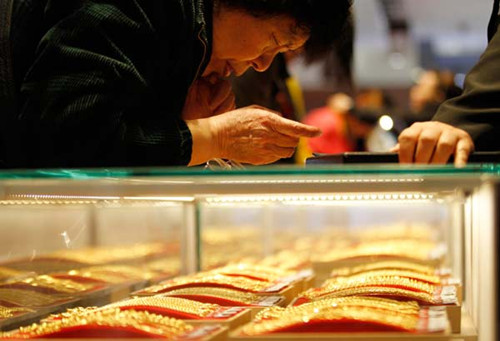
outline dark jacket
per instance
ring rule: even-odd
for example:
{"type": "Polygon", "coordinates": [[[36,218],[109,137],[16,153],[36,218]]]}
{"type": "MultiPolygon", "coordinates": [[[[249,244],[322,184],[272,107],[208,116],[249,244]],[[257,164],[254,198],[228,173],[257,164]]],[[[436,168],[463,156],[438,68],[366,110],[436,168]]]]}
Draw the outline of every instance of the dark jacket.
{"type": "Polygon", "coordinates": [[[212,22],[212,3],[208,0],[49,0],[43,11],[43,35],[37,47],[35,58],[23,80],[20,97],[16,144],[25,148],[14,156],[15,147],[10,148],[9,165],[25,167],[81,167],[186,165],[190,161],[192,146],[191,134],[181,115],[187,92],[193,81],[202,74],[211,56],[212,22]]]}
{"type": "Polygon", "coordinates": [[[500,35],[498,23],[499,19],[499,0],[495,0],[495,4],[489,28],[489,45],[477,64],[467,75],[463,94],[442,104],[433,120],[450,124],[466,131],[472,136],[477,150],[483,150],[487,151],[500,150],[500,35]]]}

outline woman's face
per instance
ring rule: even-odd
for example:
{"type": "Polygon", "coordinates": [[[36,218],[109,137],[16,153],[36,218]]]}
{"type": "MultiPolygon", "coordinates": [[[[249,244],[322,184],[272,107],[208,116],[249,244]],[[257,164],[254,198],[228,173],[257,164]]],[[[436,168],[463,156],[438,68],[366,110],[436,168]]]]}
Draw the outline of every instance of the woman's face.
{"type": "Polygon", "coordinates": [[[214,11],[213,40],[212,57],[202,77],[210,77],[214,75],[220,78],[228,77],[232,74],[239,76],[246,72],[251,67],[260,72],[265,71],[270,65],[275,56],[279,53],[298,49],[304,45],[309,37],[309,34],[296,28],[296,22],[287,16],[271,18],[257,18],[240,10],[227,9],[223,7],[214,11]]]}

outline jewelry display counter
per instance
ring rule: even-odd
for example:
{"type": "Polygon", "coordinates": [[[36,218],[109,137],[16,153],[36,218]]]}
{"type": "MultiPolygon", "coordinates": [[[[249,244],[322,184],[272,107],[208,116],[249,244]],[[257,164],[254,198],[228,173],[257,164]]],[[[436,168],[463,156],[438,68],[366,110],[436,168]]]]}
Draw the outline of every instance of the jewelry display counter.
{"type": "Polygon", "coordinates": [[[179,340],[352,340],[497,340],[498,195],[500,167],[493,165],[471,166],[459,169],[451,167],[408,167],[371,165],[304,168],[254,168],[239,170],[166,169],[58,170],[0,172],[0,338],[100,337],[105,338],[134,337],[179,340]]]}

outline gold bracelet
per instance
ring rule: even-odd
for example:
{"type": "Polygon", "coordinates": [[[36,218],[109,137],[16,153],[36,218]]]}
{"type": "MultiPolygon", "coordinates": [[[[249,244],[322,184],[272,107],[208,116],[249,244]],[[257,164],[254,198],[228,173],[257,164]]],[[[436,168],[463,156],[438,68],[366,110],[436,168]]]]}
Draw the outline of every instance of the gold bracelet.
{"type": "Polygon", "coordinates": [[[249,305],[253,305],[262,300],[262,296],[257,295],[252,293],[239,291],[237,290],[221,288],[209,287],[197,287],[195,288],[186,288],[178,289],[167,292],[164,296],[173,296],[208,296],[220,299],[238,302],[249,305]]]}
{"type": "Polygon", "coordinates": [[[431,305],[442,304],[441,298],[435,295],[423,292],[417,292],[410,290],[395,288],[371,286],[365,286],[367,287],[347,288],[337,291],[330,291],[323,288],[319,290],[309,290],[301,294],[301,297],[314,301],[332,298],[348,296],[373,296],[394,297],[398,297],[410,300],[414,300],[420,302],[431,305]]]}
{"type": "MultiPolygon", "coordinates": [[[[132,310],[122,311],[119,309],[108,309],[104,310],[93,310],[83,315],[74,315],[57,320],[32,325],[28,327],[22,327],[17,330],[0,334],[0,337],[7,338],[37,338],[50,337],[67,329],[78,327],[89,327],[104,328],[104,327],[121,329],[123,328],[132,329],[152,335],[173,338],[184,334],[194,329],[194,327],[183,322],[183,321],[145,312],[140,312],[132,310]]],[[[84,334],[84,330],[80,333],[84,334]]]]}
{"type": "Polygon", "coordinates": [[[67,301],[69,297],[64,297],[56,295],[52,295],[46,294],[31,290],[27,290],[10,288],[11,289],[4,288],[0,288],[0,301],[2,301],[21,306],[28,307],[39,307],[50,306],[63,301],[67,301]]]}
{"type": "Polygon", "coordinates": [[[0,306],[0,320],[10,318],[19,315],[34,312],[34,310],[28,308],[22,307],[10,307],[0,306]]]}
{"type": "Polygon", "coordinates": [[[401,288],[418,292],[424,292],[422,293],[432,294],[436,292],[437,287],[433,285],[413,279],[402,277],[390,276],[370,277],[366,277],[362,276],[355,276],[344,278],[327,279],[322,286],[326,290],[332,292],[348,289],[359,288],[367,286],[376,287],[401,288]]]}
{"type": "Polygon", "coordinates": [[[249,336],[255,336],[283,332],[314,332],[314,322],[329,324],[332,332],[337,330],[335,323],[341,324],[346,322],[351,322],[363,325],[370,331],[370,325],[382,325],[388,329],[407,332],[413,332],[417,330],[419,320],[419,316],[403,314],[398,314],[396,311],[389,315],[388,312],[370,308],[361,308],[357,307],[351,308],[340,306],[311,307],[307,312],[305,309],[296,313],[294,312],[288,312],[274,319],[266,319],[248,324],[242,328],[242,334],[249,336]]]}
{"type": "Polygon", "coordinates": [[[371,271],[384,270],[402,270],[409,271],[432,276],[436,275],[437,271],[436,267],[428,266],[411,262],[399,261],[381,261],[372,263],[351,267],[342,268],[333,270],[331,274],[332,277],[344,277],[363,273],[371,271]]]}
{"type": "Polygon", "coordinates": [[[101,308],[96,306],[92,306],[90,307],[80,307],[70,308],[63,312],[49,315],[49,316],[41,320],[40,323],[44,323],[51,322],[55,320],[59,320],[65,318],[69,318],[75,316],[82,316],[89,313],[97,310],[101,308]]]}
{"type": "Polygon", "coordinates": [[[145,289],[142,292],[154,294],[163,293],[176,289],[179,289],[185,287],[201,287],[209,285],[213,285],[222,287],[226,287],[228,286],[240,290],[256,293],[261,292],[270,287],[268,283],[243,277],[231,277],[233,276],[206,274],[206,273],[201,276],[193,276],[179,277],[145,289]]]}
{"type": "MultiPolygon", "coordinates": [[[[54,314],[43,320],[46,322],[71,317],[77,315],[84,315],[90,312],[116,308],[123,310],[131,309],[137,311],[149,311],[147,308],[171,310],[196,316],[199,318],[204,318],[214,313],[222,307],[215,304],[208,304],[181,298],[162,296],[149,296],[147,297],[137,297],[117,302],[101,307],[80,307],[69,309],[62,313],[54,314]]],[[[162,315],[156,311],[150,311],[150,313],[162,315]]]]}
{"type": "Polygon", "coordinates": [[[204,318],[214,313],[221,308],[219,305],[213,304],[208,304],[181,298],[171,297],[149,296],[147,297],[139,297],[114,303],[106,306],[106,308],[128,308],[132,307],[136,309],[133,310],[139,310],[139,307],[145,307],[145,311],[149,307],[176,311],[196,316],[200,318],[204,318]]]}
{"type": "Polygon", "coordinates": [[[265,309],[260,312],[255,316],[254,321],[256,321],[280,318],[288,314],[307,314],[309,311],[319,309],[324,309],[341,307],[345,309],[349,309],[368,308],[387,312],[389,314],[395,313],[408,315],[419,316],[420,308],[417,302],[413,301],[404,302],[395,300],[375,297],[353,296],[343,297],[324,299],[316,301],[297,306],[290,306],[286,308],[278,307],[273,307],[265,309]]]}
{"type": "Polygon", "coordinates": [[[404,278],[415,281],[435,285],[441,285],[441,280],[439,276],[422,274],[406,270],[395,270],[390,269],[386,270],[375,270],[367,271],[353,275],[347,276],[337,276],[330,280],[340,283],[343,282],[364,281],[368,281],[373,279],[384,278],[396,278],[394,279],[404,278]]]}

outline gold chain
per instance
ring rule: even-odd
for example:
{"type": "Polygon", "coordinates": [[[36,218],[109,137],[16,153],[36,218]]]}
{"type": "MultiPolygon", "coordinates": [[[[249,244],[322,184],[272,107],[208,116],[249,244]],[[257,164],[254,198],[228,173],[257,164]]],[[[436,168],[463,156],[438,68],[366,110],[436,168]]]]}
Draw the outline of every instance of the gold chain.
{"type": "Polygon", "coordinates": [[[365,277],[362,275],[343,278],[336,278],[325,281],[322,287],[331,292],[368,286],[394,287],[406,289],[429,294],[434,294],[437,288],[433,285],[413,279],[403,277],[393,276],[365,277]]]}
{"type": "Polygon", "coordinates": [[[442,302],[441,298],[427,293],[397,288],[366,286],[367,287],[352,288],[348,288],[339,291],[319,290],[309,290],[301,294],[301,296],[314,301],[329,298],[348,296],[366,295],[371,296],[381,296],[400,297],[425,303],[434,305],[435,304],[441,304],[442,302]]]}
{"type": "Polygon", "coordinates": [[[360,323],[369,323],[382,324],[395,329],[410,332],[415,331],[418,325],[419,317],[414,315],[398,314],[396,311],[390,314],[386,311],[379,310],[366,307],[362,308],[356,307],[345,307],[338,305],[339,306],[311,307],[309,311],[289,312],[280,316],[275,319],[265,320],[250,323],[243,327],[242,332],[244,335],[253,336],[264,335],[279,332],[294,327],[303,326],[305,327],[313,321],[321,321],[329,324],[337,322],[343,323],[347,320],[354,321],[360,323]]]}
{"type": "Polygon", "coordinates": [[[0,306],[0,320],[16,316],[17,315],[27,313],[34,312],[34,310],[22,307],[10,307],[0,306]]]}
{"type": "Polygon", "coordinates": [[[238,302],[245,304],[252,305],[262,300],[262,297],[252,293],[245,292],[229,289],[222,288],[202,287],[197,288],[185,288],[173,290],[165,294],[165,296],[171,296],[180,295],[187,296],[192,295],[209,296],[222,299],[238,302]]]}
{"type": "Polygon", "coordinates": [[[219,305],[202,303],[186,299],[171,297],[150,296],[146,297],[135,298],[111,304],[106,306],[108,308],[142,307],[162,308],[181,312],[197,316],[202,318],[211,315],[221,308],[219,305]]]}
{"type": "Polygon", "coordinates": [[[406,270],[388,269],[387,270],[383,269],[384,270],[372,270],[348,276],[343,276],[335,277],[333,280],[340,282],[345,281],[355,281],[371,279],[391,277],[394,278],[404,278],[424,283],[429,283],[433,285],[441,285],[441,280],[439,276],[432,275],[428,275],[406,270]]]}
{"type": "Polygon", "coordinates": [[[349,276],[367,272],[371,271],[386,270],[404,270],[432,276],[436,274],[437,271],[435,267],[429,266],[424,265],[411,262],[399,261],[384,261],[368,264],[364,264],[359,266],[336,269],[332,271],[332,277],[343,276],[349,276]]]}
{"type": "Polygon", "coordinates": [[[73,315],[57,320],[53,320],[49,322],[43,322],[39,324],[34,324],[28,327],[22,327],[17,330],[0,334],[0,337],[17,338],[28,338],[49,336],[64,331],[64,329],[82,326],[109,327],[114,328],[130,328],[158,336],[169,337],[175,337],[187,333],[195,328],[187,324],[182,321],[146,312],[138,312],[133,310],[121,311],[118,309],[107,309],[105,310],[92,310],[88,313],[83,315],[73,315]]]}
{"type": "Polygon", "coordinates": [[[257,314],[254,320],[255,321],[280,318],[285,315],[290,314],[307,314],[310,310],[321,309],[336,308],[340,306],[344,308],[354,309],[363,308],[367,308],[384,311],[391,313],[397,312],[401,314],[418,316],[420,309],[418,303],[414,301],[403,302],[389,299],[374,297],[351,296],[349,297],[342,297],[326,299],[315,301],[298,306],[291,306],[286,308],[276,307],[267,308],[257,314]]]}
{"type": "Polygon", "coordinates": [[[176,289],[182,286],[202,286],[210,284],[213,285],[219,285],[223,286],[228,285],[237,289],[256,293],[263,291],[269,287],[268,283],[243,277],[235,277],[218,274],[215,275],[206,273],[202,276],[193,276],[181,277],[144,289],[144,292],[154,294],[167,292],[171,289],[176,289]]]}

